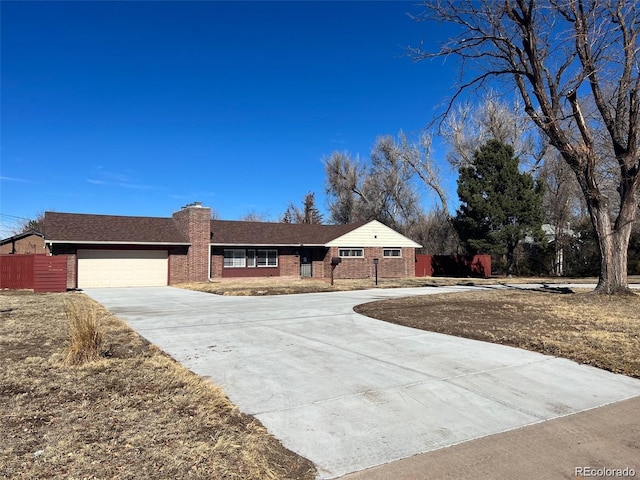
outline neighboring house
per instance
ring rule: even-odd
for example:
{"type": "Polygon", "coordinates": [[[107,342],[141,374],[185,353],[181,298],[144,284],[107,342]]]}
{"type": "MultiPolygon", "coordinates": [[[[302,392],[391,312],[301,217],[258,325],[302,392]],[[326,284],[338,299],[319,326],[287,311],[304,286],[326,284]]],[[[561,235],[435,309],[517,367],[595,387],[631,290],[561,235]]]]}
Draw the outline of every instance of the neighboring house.
{"type": "MultiPolygon", "coordinates": [[[[565,256],[565,248],[569,239],[576,237],[576,232],[570,228],[569,222],[566,227],[566,228],[557,227],[551,224],[543,224],[541,228],[544,235],[544,239],[548,245],[554,243],[555,255],[553,269],[553,273],[557,276],[564,276],[565,256]]],[[[524,243],[531,244],[535,243],[534,238],[529,235],[525,238],[524,243]]]]}
{"type": "Polygon", "coordinates": [[[13,236],[11,237],[0,240],[0,254],[47,254],[48,252],[45,247],[44,236],[43,234],[35,231],[28,231],[13,236]]]}
{"type": "Polygon", "coordinates": [[[67,254],[68,288],[81,288],[112,286],[155,286],[221,278],[256,277],[297,277],[330,278],[332,258],[338,257],[342,260],[333,272],[335,278],[369,278],[375,275],[374,258],[378,259],[378,277],[413,277],[415,273],[415,251],[420,245],[377,221],[340,225],[296,224],[211,220],[211,210],[197,203],[188,205],[168,218],[115,216],[50,212],[45,213],[45,241],[53,255],[67,254]]]}

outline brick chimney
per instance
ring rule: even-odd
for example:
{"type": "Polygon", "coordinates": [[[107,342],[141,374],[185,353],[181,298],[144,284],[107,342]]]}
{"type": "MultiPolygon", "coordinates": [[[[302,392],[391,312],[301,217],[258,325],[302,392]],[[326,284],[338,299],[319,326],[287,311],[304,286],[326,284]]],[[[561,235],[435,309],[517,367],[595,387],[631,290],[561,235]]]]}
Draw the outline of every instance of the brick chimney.
{"type": "Polygon", "coordinates": [[[195,202],[185,206],[180,210],[172,215],[173,218],[187,235],[191,244],[187,254],[187,281],[207,281],[209,278],[210,247],[209,249],[211,226],[211,209],[208,207],[203,207],[201,202],[195,202]]]}

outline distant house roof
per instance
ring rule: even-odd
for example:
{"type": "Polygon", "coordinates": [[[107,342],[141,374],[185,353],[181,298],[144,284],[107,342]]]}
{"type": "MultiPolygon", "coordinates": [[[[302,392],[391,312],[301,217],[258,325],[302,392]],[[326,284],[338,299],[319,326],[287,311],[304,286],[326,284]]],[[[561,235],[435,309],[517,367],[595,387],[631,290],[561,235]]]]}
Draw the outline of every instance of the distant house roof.
{"type": "Polygon", "coordinates": [[[2,245],[14,242],[30,236],[32,236],[45,237],[42,233],[32,230],[24,232],[23,232],[0,240],[0,245],[2,245]]]}
{"type": "Polygon", "coordinates": [[[270,246],[298,246],[302,245],[313,246],[323,246],[330,241],[356,229],[367,222],[362,222],[342,225],[302,224],[255,222],[218,220],[211,220],[211,227],[212,234],[211,244],[216,245],[270,246]]]}
{"type": "Polygon", "coordinates": [[[88,243],[125,244],[160,244],[187,245],[191,243],[186,235],[172,218],[122,216],[45,212],[45,238],[47,242],[58,243],[88,243]]]}

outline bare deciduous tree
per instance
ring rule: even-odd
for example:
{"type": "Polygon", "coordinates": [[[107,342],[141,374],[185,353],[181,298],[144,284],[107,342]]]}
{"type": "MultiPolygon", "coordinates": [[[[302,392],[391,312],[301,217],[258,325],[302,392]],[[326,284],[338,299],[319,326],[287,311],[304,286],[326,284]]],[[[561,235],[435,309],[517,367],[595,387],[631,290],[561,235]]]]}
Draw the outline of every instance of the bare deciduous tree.
{"type": "Polygon", "coordinates": [[[424,14],[418,19],[445,22],[458,26],[460,33],[447,41],[438,52],[426,52],[418,48],[413,51],[418,59],[451,56],[461,59],[461,81],[447,111],[464,91],[485,86],[496,78],[515,90],[523,102],[525,111],[574,172],[587,206],[598,239],[601,263],[597,293],[629,292],[627,274],[627,255],[630,235],[636,216],[640,187],[640,11],[635,0],[443,0],[424,3],[424,14]],[[614,164],[618,199],[611,199],[599,182],[598,172],[607,164],[607,156],[614,164]]]}
{"type": "Polygon", "coordinates": [[[421,181],[427,189],[435,193],[441,204],[440,214],[448,215],[449,209],[447,196],[442,186],[441,174],[431,155],[432,139],[431,135],[424,133],[420,135],[417,141],[413,142],[409,141],[405,134],[401,131],[398,136],[398,147],[400,154],[402,160],[412,168],[415,174],[421,181]]]}
{"type": "Polygon", "coordinates": [[[437,255],[454,255],[460,253],[460,240],[453,226],[449,213],[440,208],[436,208],[426,213],[421,215],[405,234],[406,235],[422,245],[422,252],[437,255]]]}
{"type": "Polygon", "coordinates": [[[252,209],[242,216],[240,220],[248,222],[267,222],[271,221],[270,215],[265,211],[260,212],[255,209],[252,209]]]}
{"type": "Polygon", "coordinates": [[[367,174],[366,167],[357,158],[353,159],[347,152],[334,152],[325,160],[326,190],[331,221],[338,224],[344,224],[368,219],[371,201],[367,197],[364,190],[364,182],[367,174]]]}
{"type": "Polygon", "coordinates": [[[555,250],[553,272],[560,277],[564,274],[565,252],[571,240],[572,225],[576,225],[584,219],[582,215],[583,205],[580,189],[572,170],[559,154],[548,158],[538,172],[538,178],[544,186],[543,208],[545,215],[545,222],[550,225],[552,238],[555,250]]]}
{"type": "Polygon", "coordinates": [[[512,146],[521,163],[527,171],[531,172],[537,169],[546,152],[548,143],[537,134],[536,127],[524,110],[522,103],[518,98],[509,103],[501,99],[495,91],[490,91],[481,97],[477,104],[467,102],[457,105],[444,120],[440,129],[440,133],[450,148],[447,157],[451,165],[456,169],[469,165],[472,161],[474,153],[479,146],[493,139],[512,146]]]}
{"type": "Polygon", "coordinates": [[[335,152],[325,161],[326,189],[332,223],[348,223],[358,221],[376,219],[401,232],[406,232],[419,217],[422,211],[416,185],[413,180],[414,172],[411,166],[404,161],[398,146],[391,136],[378,137],[372,151],[370,163],[366,164],[352,158],[346,153],[335,152]]]}
{"type": "Polygon", "coordinates": [[[400,147],[391,136],[384,136],[377,139],[371,154],[371,167],[366,184],[370,197],[374,198],[374,210],[376,217],[391,227],[406,232],[415,223],[421,211],[420,200],[415,183],[413,181],[414,172],[412,167],[404,161],[400,147]]]}

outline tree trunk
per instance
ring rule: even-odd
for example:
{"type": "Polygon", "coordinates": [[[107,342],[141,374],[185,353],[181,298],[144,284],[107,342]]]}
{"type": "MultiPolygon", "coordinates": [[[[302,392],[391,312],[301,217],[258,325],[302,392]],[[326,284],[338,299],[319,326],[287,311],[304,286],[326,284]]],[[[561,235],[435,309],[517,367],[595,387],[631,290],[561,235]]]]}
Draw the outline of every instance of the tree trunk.
{"type": "Polygon", "coordinates": [[[591,217],[595,228],[601,255],[601,262],[599,280],[595,292],[601,294],[633,294],[628,286],[627,271],[627,262],[629,241],[635,214],[635,209],[622,209],[615,226],[612,226],[607,209],[590,206],[591,217]]]}

